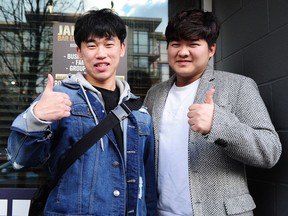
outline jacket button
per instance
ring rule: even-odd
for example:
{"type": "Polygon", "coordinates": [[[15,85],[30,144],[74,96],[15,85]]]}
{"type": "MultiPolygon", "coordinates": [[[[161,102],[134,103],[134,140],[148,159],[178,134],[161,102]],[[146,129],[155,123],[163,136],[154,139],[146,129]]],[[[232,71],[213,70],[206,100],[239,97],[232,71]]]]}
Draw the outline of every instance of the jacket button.
{"type": "Polygon", "coordinates": [[[115,161],[111,164],[115,167],[119,166],[119,162],[117,161],[115,161]]]}
{"type": "Polygon", "coordinates": [[[221,146],[221,147],[225,147],[229,144],[224,140],[220,139],[216,139],[218,140],[215,140],[215,144],[221,146]]]}
{"type": "Polygon", "coordinates": [[[117,197],[121,194],[120,193],[118,190],[114,190],[113,193],[114,196],[117,197]]]}

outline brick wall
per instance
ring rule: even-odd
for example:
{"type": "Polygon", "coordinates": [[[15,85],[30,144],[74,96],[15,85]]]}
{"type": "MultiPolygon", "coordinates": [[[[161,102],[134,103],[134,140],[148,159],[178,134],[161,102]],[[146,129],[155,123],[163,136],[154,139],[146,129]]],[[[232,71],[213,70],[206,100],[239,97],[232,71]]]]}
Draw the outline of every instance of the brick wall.
{"type": "Polygon", "coordinates": [[[255,200],[257,207],[255,211],[255,216],[288,216],[288,210],[287,200],[288,196],[288,150],[287,146],[288,140],[288,54],[288,0],[213,0],[213,10],[222,23],[221,33],[217,43],[217,50],[215,58],[215,68],[245,75],[254,79],[258,85],[261,94],[267,107],[273,122],[282,142],[283,150],[280,160],[276,166],[270,170],[247,167],[250,191],[255,200]]]}

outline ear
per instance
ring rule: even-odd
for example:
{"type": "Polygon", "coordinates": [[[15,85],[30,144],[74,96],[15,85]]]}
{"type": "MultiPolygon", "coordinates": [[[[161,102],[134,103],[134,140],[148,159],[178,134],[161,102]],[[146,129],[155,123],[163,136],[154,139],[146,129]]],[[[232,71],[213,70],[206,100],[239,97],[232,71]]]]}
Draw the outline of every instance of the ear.
{"type": "Polygon", "coordinates": [[[82,55],[81,50],[77,45],[76,50],[77,53],[79,58],[82,59],[82,55]]]}
{"type": "Polygon", "coordinates": [[[123,57],[125,54],[126,48],[126,44],[124,41],[121,45],[121,50],[120,57],[123,57]]]}
{"type": "Polygon", "coordinates": [[[210,47],[209,48],[209,57],[210,59],[213,55],[214,57],[214,55],[216,51],[216,43],[215,43],[210,47]]]}

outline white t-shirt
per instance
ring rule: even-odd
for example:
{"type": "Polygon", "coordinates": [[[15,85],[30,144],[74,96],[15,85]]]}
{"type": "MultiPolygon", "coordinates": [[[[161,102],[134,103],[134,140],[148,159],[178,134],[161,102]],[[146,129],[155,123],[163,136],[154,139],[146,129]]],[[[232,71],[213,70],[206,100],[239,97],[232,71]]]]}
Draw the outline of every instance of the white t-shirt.
{"type": "Polygon", "coordinates": [[[188,108],[194,101],[195,96],[199,83],[199,79],[184,87],[178,87],[174,84],[169,92],[163,112],[160,126],[159,141],[159,154],[158,177],[158,191],[159,195],[158,204],[158,212],[159,216],[166,216],[185,215],[189,216],[193,215],[189,186],[188,163],[188,143],[189,127],[187,114],[188,112],[188,108]]]}

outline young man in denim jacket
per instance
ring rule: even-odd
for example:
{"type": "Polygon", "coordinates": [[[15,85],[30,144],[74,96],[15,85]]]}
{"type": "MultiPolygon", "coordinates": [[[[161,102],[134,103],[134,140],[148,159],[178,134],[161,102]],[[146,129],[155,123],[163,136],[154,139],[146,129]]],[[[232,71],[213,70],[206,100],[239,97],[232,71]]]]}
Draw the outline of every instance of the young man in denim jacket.
{"type": "MultiPolygon", "coordinates": [[[[108,9],[90,11],[79,18],[76,22],[74,36],[79,57],[83,60],[86,68],[86,74],[78,73],[63,80],[62,85],[53,87],[53,77],[49,74],[47,85],[44,91],[27,110],[18,116],[12,124],[7,150],[12,164],[17,169],[34,166],[47,160],[46,165],[49,177],[53,178],[59,165],[70,148],[105,117],[109,111],[113,109],[120,103],[136,96],[131,93],[127,82],[116,79],[116,71],[119,63],[120,57],[124,56],[126,31],[125,25],[121,18],[108,9]]],[[[69,168],[59,181],[56,187],[51,191],[45,206],[45,215],[49,216],[56,215],[147,215],[155,215],[156,203],[154,160],[154,139],[151,118],[145,109],[141,108],[141,110],[133,111],[130,116],[110,131],[96,143],[69,168]]]]}

